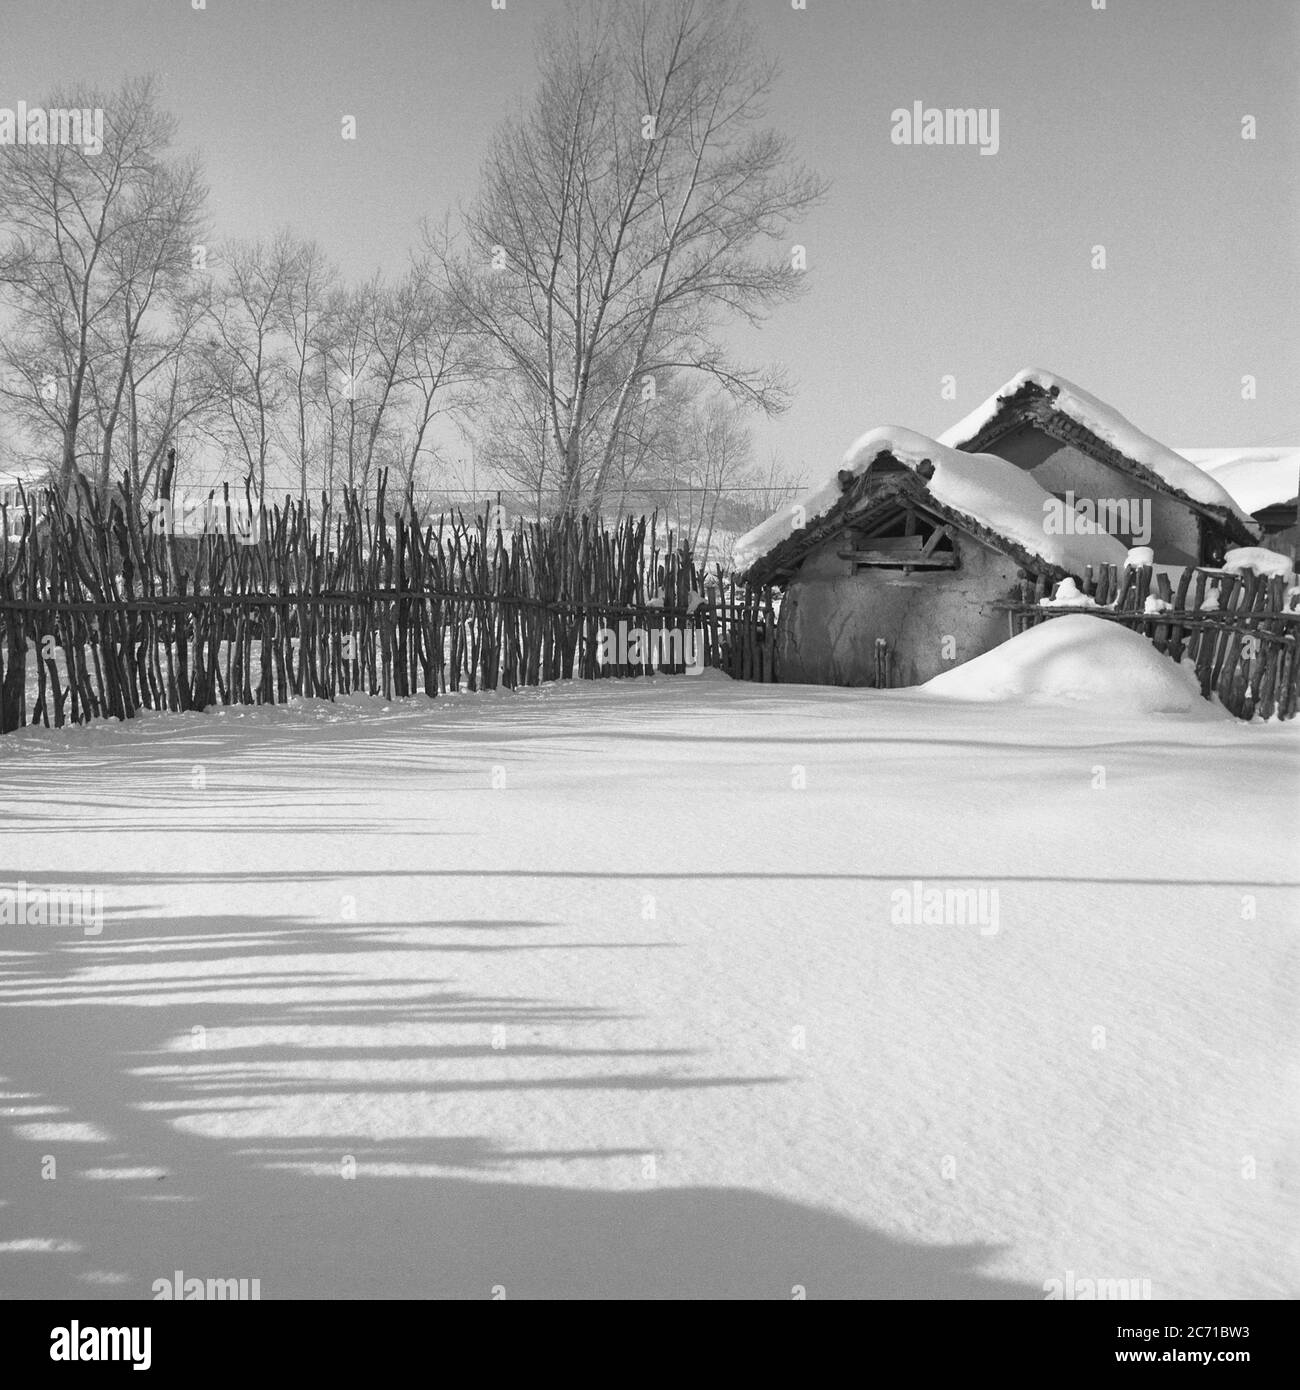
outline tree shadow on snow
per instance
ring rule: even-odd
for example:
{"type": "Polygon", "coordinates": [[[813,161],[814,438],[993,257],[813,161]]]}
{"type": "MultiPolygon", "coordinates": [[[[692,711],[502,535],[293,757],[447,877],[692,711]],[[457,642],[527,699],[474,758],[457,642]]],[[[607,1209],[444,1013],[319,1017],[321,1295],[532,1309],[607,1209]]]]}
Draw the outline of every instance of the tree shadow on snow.
{"type": "Polygon", "coordinates": [[[473,994],[449,978],[365,972],[364,953],[425,956],[432,927],[504,938],[499,949],[554,949],[559,943],[527,939],[552,922],[480,921],[411,925],[312,926],[284,918],[116,921],[111,940],[7,951],[0,955],[0,1006],[6,1011],[0,1106],[6,1186],[0,1210],[0,1297],[151,1298],[153,1281],[172,1276],[260,1279],[263,1298],[493,1297],[790,1298],[801,1288],[809,1298],[1033,1298],[1041,1292],[980,1273],[992,1246],[924,1246],[893,1238],[828,1210],[743,1187],[674,1187],[647,1174],[649,1150],[604,1113],[600,1092],[690,1093],[791,1084],[785,1076],[714,1075],[690,1049],[609,1043],[628,1016],[587,1004],[473,994]],[[513,1091],[512,1113],[526,1122],[541,1099],[569,1090],[598,1117],[603,1145],[510,1148],[464,1129],[459,1110],[474,1094],[513,1091]],[[328,1027],[317,1047],[292,1036],[221,1044],[223,1029],[328,1027]],[[505,1181],[525,1161],[574,1164],[572,1185],[505,1181]],[[294,1111],[295,1102],[312,1102],[312,1133],[268,1132],[267,1112],[294,1111]],[[372,1065],[419,1067],[419,1076],[366,1075],[372,1065]],[[378,1137],[362,1112],[408,1130],[378,1137]],[[512,1045],[498,1052],[490,1039],[497,1024],[510,1029],[512,1045]],[[214,1042],[205,1050],[188,1046],[196,1022],[214,1042]],[[597,1028],[588,1047],[571,1041],[583,1027],[597,1028]],[[47,1155],[56,1161],[54,1178],[41,1177],[47,1155]],[[473,1025],[449,1042],[447,1025],[473,1025]]]}

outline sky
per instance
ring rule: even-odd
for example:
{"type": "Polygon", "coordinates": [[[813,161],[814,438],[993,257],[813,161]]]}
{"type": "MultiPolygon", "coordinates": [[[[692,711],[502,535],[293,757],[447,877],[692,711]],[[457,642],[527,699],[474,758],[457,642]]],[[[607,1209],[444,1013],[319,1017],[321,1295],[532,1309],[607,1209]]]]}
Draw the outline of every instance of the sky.
{"type": "MultiPolygon", "coordinates": [[[[831,187],[826,201],[791,229],[789,242],[806,247],[808,292],[757,329],[733,330],[728,340],[751,361],[784,363],[796,385],[789,411],[754,428],[760,460],[775,452],[795,480],[823,478],[860,433],[890,423],[937,435],[1026,365],[1065,375],[1173,447],[1300,443],[1300,357],[1295,326],[1300,280],[1297,174],[1300,159],[1300,3],[1284,0],[812,0],[750,0],[763,42],[781,66],[769,116],[831,187]],[[997,110],[999,147],[894,144],[892,112],[915,104],[997,110]],[[1243,117],[1255,117],[1255,139],[1242,139],[1243,117]]],[[[374,0],[82,0],[0,1],[0,107],[40,103],[53,87],[84,81],[111,88],[128,75],[155,72],[163,104],[179,117],[181,147],[203,153],[215,235],[256,236],[286,224],[319,241],[351,277],[402,269],[423,217],[438,221],[471,199],[494,129],[529,97],[535,82],[534,33],[561,0],[374,0]],[[342,115],[356,116],[356,141],[341,139],[342,115]]]]}

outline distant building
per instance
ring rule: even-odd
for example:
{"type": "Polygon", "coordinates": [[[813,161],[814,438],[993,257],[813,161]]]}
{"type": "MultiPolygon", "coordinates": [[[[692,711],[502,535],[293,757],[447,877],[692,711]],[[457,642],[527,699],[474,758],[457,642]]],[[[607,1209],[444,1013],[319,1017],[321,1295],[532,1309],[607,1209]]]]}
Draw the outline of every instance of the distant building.
{"type": "Polygon", "coordinates": [[[0,463],[0,506],[8,507],[11,531],[14,517],[21,508],[21,496],[25,494],[29,501],[36,501],[50,485],[52,471],[48,465],[36,465],[0,463]]]}

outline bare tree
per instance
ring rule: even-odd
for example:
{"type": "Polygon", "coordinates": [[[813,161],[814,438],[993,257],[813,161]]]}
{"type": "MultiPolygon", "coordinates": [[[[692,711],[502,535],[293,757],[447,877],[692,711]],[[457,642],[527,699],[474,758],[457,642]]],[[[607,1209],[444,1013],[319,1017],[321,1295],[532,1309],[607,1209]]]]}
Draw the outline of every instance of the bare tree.
{"type": "Polygon", "coordinates": [[[429,439],[436,420],[453,415],[467,417],[472,411],[476,393],[473,387],[480,382],[487,364],[471,333],[462,308],[434,281],[429,261],[417,261],[410,275],[416,308],[414,329],[411,333],[401,374],[404,403],[402,422],[396,436],[400,451],[396,463],[405,497],[411,501],[422,470],[437,454],[429,439]]]}
{"type": "Polygon", "coordinates": [[[756,481],[752,432],[744,409],[722,391],[707,389],[703,381],[678,374],[654,398],[640,401],[630,413],[620,446],[615,482],[620,490],[618,513],[658,508],[690,549],[697,563],[704,565],[713,557],[715,532],[724,527],[735,496],[743,496],[747,487],[756,481]]]}
{"type": "MultiPolygon", "coordinates": [[[[734,478],[718,511],[718,523],[726,528],[723,535],[715,539],[713,545],[714,557],[727,568],[731,567],[735,540],[794,500],[807,485],[791,476],[791,470],[776,450],[771,450],[765,465],[755,465],[743,470],[739,477],[734,478]]],[[[807,476],[802,464],[799,469],[800,477],[807,476]]]]}
{"type": "Polygon", "coordinates": [[[260,496],[266,493],[267,467],[279,429],[277,415],[287,395],[283,342],[279,332],[297,250],[291,235],[282,231],[270,242],[228,241],[219,251],[223,282],[212,303],[209,316],[211,331],[208,341],[225,406],[219,438],[236,446],[249,475],[255,479],[260,496]]]}
{"type": "Polygon", "coordinates": [[[385,292],[378,274],[363,285],[339,289],[331,299],[322,339],[325,361],[322,390],[329,418],[328,439],[327,486],[331,490],[337,480],[349,487],[363,486],[366,476],[367,445],[377,439],[379,416],[372,388],[376,365],[373,354],[375,327],[381,315],[380,302],[385,292]]]}
{"type": "Polygon", "coordinates": [[[297,465],[300,501],[306,502],[313,453],[319,458],[326,444],[322,436],[322,407],[328,358],[327,341],[331,302],[338,285],[338,273],[315,241],[296,240],[285,234],[288,256],[276,313],[277,325],[286,342],[283,365],[292,405],[292,421],[284,451],[292,457],[297,465]]]}
{"type": "Polygon", "coordinates": [[[387,284],[378,276],[355,288],[337,292],[321,325],[321,356],[326,368],[320,385],[329,421],[328,451],[332,478],[336,452],[341,475],[366,497],[381,466],[393,473],[399,491],[389,493],[396,500],[411,498],[422,470],[434,457],[433,425],[440,417],[469,409],[469,385],[480,375],[481,363],[459,306],[435,285],[427,262],[420,261],[395,283],[387,284]]]}
{"type": "MultiPolygon", "coordinates": [[[[199,183],[196,165],[190,163],[174,168],[163,168],[137,192],[132,220],[135,235],[115,238],[106,249],[109,271],[121,285],[118,321],[109,323],[103,351],[94,360],[108,359],[113,365],[104,383],[96,376],[97,406],[103,428],[95,485],[100,494],[107,492],[112,475],[113,442],[125,408],[128,428],[138,423],[131,415],[132,390],[174,351],[185,319],[183,303],[190,285],[191,259],[200,231],[200,215],[206,192],[199,183]]],[[[133,439],[128,452],[138,454],[138,439],[133,439]]]]}
{"type": "Polygon", "coordinates": [[[474,415],[470,433],[477,465],[500,485],[528,500],[539,519],[545,512],[546,498],[558,489],[559,471],[544,401],[520,378],[509,371],[493,372],[474,415]]]}
{"type": "Polygon", "coordinates": [[[452,292],[470,320],[541,404],[558,466],[561,507],[603,497],[629,411],[648,376],[672,370],[705,372],[735,397],[771,412],[784,406],[780,375],[734,362],[714,336],[718,323],[733,314],[753,323],[803,287],[789,249],[778,244],[789,223],[819,199],[823,186],[792,159],[788,137],[759,125],[775,68],[759,54],[751,25],[739,0],[618,0],[612,4],[575,6],[544,48],[542,84],[528,112],[501,129],[486,163],[481,191],[465,217],[466,250],[454,255],[446,238],[425,235],[444,265],[452,292]]]}
{"type": "MultiPolygon", "coordinates": [[[[361,457],[361,485],[368,497],[371,480],[381,460],[398,463],[399,469],[405,457],[398,418],[408,387],[414,382],[418,342],[431,330],[434,311],[427,280],[414,269],[393,286],[385,286],[377,279],[359,302],[366,353],[366,369],[363,374],[365,415],[364,447],[361,457]]],[[[432,393],[426,407],[432,413],[432,393]]]]}
{"type": "Polygon", "coordinates": [[[695,407],[687,421],[688,465],[685,472],[689,488],[685,506],[686,531],[696,562],[705,566],[712,557],[714,536],[720,509],[730,489],[742,484],[751,470],[753,442],[752,435],[735,404],[724,397],[715,395],[695,407]]]}
{"type": "Polygon", "coordinates": [[[186,292],[174,297],[166,333],[138,341],[131,355],[124,394],[128,431],[127,468],[136,497],[143,499],[150,488],[156,490],[163,476],[163,461],[183,426],[206,433],[219,399],[215,378],[202,353],[202,337],[209,301],[207,284],[196,276],[186,292]]]}
{"type": "Polygon", "coordinates": [[[82,426],[93,420],[96,440],[92,478],[101,487],[106,484],[114,437],[128,391],[138,344],[167,334],[159,320],[188,270],[206,196],[195,162],[167,158],[176,123],[156,107],[150,79],[128,81],[113,94],[82,90],[54,94],[51,107],[103,110],[103,148],[73,142],[0,146],[0,225],[9,235],[0,252],[0,282],[19,315],[19,328],[3,352],[8,375],[7,400],[23,428],[58,449],[60,487],[68,493],[85,457],[82,426]]]}

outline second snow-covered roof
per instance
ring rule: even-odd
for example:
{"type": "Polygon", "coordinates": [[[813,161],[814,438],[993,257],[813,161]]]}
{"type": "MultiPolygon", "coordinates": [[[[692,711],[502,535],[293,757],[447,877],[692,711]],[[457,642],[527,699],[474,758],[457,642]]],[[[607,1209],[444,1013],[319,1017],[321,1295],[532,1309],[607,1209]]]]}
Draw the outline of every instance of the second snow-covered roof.
{"type": "Polygon", "coordinates": [[[1213,476],[1215,481],[1226,489],[1242,509],[1252,514],[1271,506],[1293,502],[1300,491],[1300,446],[1256,446],[1241,448],[1211,448],[1177,449],[1179,454],[1213,476]]]}
{"type": "Polygon", "coordinates": [[[1137,428],[1119,412],[1061,376],[1035,367],[1020,371],[973,411],[939,436],[939,441],[956,449],[974,441],[1003,409],[1008,399],[1030,384],[1053,398],[1054,408],[1130,461],[1141,466],[1171,490],[1204,506],[1226,510],[1249,528],[1251,520],[1222,485],[1201,468],[1137,428]]]}

